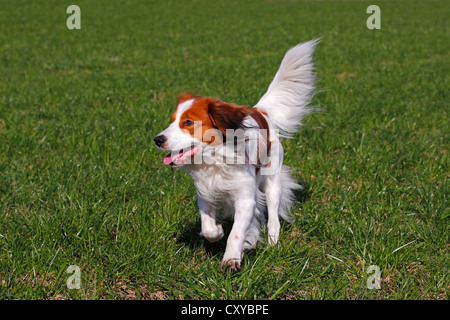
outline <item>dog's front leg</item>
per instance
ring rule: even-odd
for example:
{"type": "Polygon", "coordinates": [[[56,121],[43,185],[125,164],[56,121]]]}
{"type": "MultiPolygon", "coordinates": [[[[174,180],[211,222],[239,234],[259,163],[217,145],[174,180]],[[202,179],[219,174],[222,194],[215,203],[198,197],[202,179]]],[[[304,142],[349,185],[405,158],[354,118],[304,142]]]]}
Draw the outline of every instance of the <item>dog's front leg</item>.
{"type": "Polygon", "coordinates": [[[220,240],[224,234],[223,229],[221,225],[217,223],[216,216],[216,209],[198,195],[197,196],[198,200],[198,204],[201,218],[201,231],[200,235],[206,238],[208,241],[213,242],[220,240]]]}
{"type": "Polygon", "coordinates": [[[246,233],[251,223],[255,208],[256,202],[252,199],[244,199],[235,201],[235,208],[234,223],[231,231],[227,241],[227,245],[225,253],[221,264],[222,268],[227,265],[233,270],[240,269],[240,264],[243,257],[243,248],[245,240],[246,233]]]}

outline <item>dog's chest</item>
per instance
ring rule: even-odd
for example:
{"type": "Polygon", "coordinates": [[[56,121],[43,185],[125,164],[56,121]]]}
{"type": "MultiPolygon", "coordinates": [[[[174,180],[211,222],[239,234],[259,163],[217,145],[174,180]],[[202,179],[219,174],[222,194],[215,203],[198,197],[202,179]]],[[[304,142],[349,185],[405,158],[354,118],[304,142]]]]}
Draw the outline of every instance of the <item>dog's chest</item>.
{"type": "Polygon", "coordinates": [[[222,171],[215,166],[205,166],[203,167],[195,168],[189,171],[190,175],[194,182],[196,188],[201,197],[206,200],[211,202],[211,200],[216,199],[219,194],[225,195],[228,191],[226,187],[227,184],[224,178],[222,171]]]}
{"type": "Polygon", "coordinates": [[[203,199],[211,203],[222,203],[232,201],[235,195],[239,194],[239,189],[243,187],[243,185],[249,182],[247,177],[248,173],[244,172],[238,168],[230,166],[226,167],[214,166],[206,166],[192,165],[188,172],[193,180],[198,193],[203,199]]]}

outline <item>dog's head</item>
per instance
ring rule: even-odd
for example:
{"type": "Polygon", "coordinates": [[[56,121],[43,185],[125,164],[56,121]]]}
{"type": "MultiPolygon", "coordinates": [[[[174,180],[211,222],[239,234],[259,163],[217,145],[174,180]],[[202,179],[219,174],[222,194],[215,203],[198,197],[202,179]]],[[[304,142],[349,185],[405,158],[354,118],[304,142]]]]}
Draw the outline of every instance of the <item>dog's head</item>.
{"type": "Polygon", "coordinates": [[[179,167],[189,163],[193,163],[192,159],[199,155],[209,147],[216,147],[222,145],[226,138],[228,129],[236,130],[242,128],[244,119],[247,115],[251,114],[252,110],[244,106],[238,106],[207,97],[199,97],[189,94],[184,94],[178,100],[177,106],[171,117],[171,124],[154,138],[154,142],[159,149],[171,151],[163,160],[164,163],[173,167],[179,167]]]}

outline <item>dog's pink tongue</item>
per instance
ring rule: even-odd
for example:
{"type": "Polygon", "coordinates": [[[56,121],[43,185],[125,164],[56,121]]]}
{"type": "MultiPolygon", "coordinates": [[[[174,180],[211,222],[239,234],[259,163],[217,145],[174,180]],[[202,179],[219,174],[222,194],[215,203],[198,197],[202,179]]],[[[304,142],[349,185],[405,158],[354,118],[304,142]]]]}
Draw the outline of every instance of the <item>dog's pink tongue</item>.
{"type": "Polygon", "coordinates": [[[189,150],[185,153],[181,155],[181,157],[183,160],[195,154],[199,149],[198,147],[193,147],[193,148],[189,150]]]}
{"type": "Polygon", "coordinates": [[[172,155],[174,154],[170,153],[164,158],[163,163],[167,165],[169,165],[175,161],[175,160],[180,159],[183,161],[194,154],[199,150],[199,147],[195,147],[191,149],[185,152],[186,153],[182,152],[172,155]]]}
{"type": "Polygon", "coordinates": [[[169,165],[174,161],[182,155],[178,153],[174,155],[171,154],[173,153],[169,153],[164,159],[163,162],[164,164],[169,165]]]}

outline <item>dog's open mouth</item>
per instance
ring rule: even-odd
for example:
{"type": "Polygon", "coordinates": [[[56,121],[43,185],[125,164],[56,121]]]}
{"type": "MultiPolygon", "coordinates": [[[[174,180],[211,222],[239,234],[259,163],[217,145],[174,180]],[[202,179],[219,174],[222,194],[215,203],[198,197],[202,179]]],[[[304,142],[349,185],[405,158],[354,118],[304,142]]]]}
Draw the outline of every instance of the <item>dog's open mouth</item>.
{"type": "Polygon", "coordinates": [[[193,145],[189,148],[180,150],[178,153],[175,151],[170,152],[163,160],[164,164],[169,165],[173,167],[176,167],[184,165],[189,160],[197,154],[200,149],[198,146],[193,145]]]}

